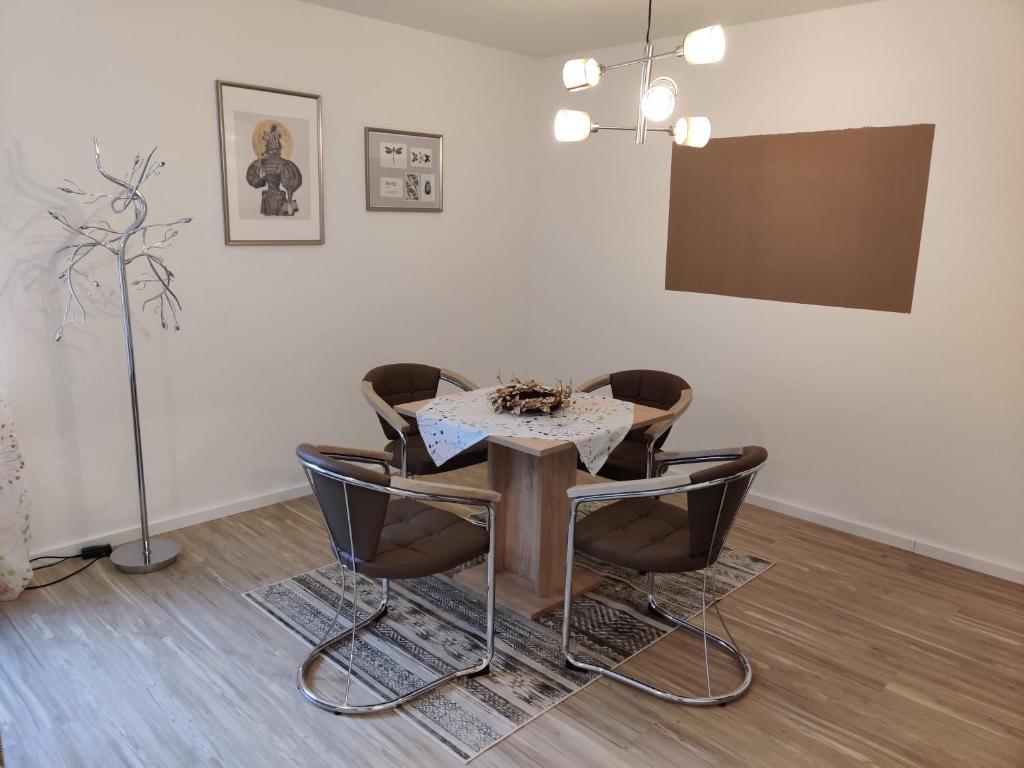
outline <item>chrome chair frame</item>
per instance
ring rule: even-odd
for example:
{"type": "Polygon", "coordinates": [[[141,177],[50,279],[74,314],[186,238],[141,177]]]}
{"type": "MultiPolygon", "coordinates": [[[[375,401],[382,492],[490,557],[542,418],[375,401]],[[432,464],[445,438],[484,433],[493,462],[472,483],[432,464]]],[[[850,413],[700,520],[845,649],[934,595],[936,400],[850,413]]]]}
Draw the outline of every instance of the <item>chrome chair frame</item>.
{"type": "MultiPolygon", "coordinates": [[[[376,413],[387,422],[398,433],[401,445],[400,458],[400,468],[401,478],[409,477],[407,470],[407,449],[408,431],[413,427],[407,420],[377,394],[370,382],[364,379],[362,383],[364,396],[376,413]]],[[[479,388],[474,382],[457,372],[447,368],[440,368],[440,379],[449,383],[464,391],[471,391],[479,388]]]]}
{"type": "MultiPolygon", "coordinates": [[[[640,480],[595,484],[596,492],[588,493],[585,485],[570,489],[571,500],[568,533],[562,636],[562,650],[566,667],[595,672],[669,702],[692,706],[724,705],[741,697],[748,690],[752,680],[752,672],[749,662],[739,649],[722,615],[717,600],[713,605],[729,640],[707,631],[707,595],[708,569],[715,570],[718,560],[711,564],[713,545],[703,572],[700,627],[672,614],[659,605],[654,595],[655,580],[653,573],[646,573],[646,594],[648,611],[676,626],[702,637],[704,646],[704,659],[707,696],[690,696],[662,689],[603,666],[579,660],[572,655],[570,647],[571,614],[575,532],[578,507],[586,503],[634,498],[658,497],[700,490],[726,484],[749,476],[740,501],[740,509],[761,466],[701,484],[663,476],[669,466],[731,460],[742,456],[741,448],[686,453],[666,452],[657,455],[657,477],[640,480]],[[708,651],[708,640],[716,647],[731,656],[743,677],[739,685],[729,692],[716,695],[712,693],[708,651]]],[[[726,496],[723,492],[710,541],[715,542],[726,496]]],[[[733,526],[740,515],[738,510],[732,521],[733,526]]],[[[731,528],[722,537],[723,546],[731,528]]]]}
{"type": "MultiPolygon", "coordinates": [[[[342,569],[342,595],[334,618],[323,638],[303,660],[297,674],[298,687],[303,696],[317,707],[336,714],[368,714],[393,709],[460,677],[473,677],[487,673],[494,653],[495,573],[495,503],[446,493],[431,493],[392,486],[383,487],[334,473],[300,460],[319,506],[320,500],[313,482],[312,472],[345,483],[346,518],[351,537],[352,527],[347,488],[349,484],[394,496],[422,501],[430,501],[486,507],[486,522],[474,516],[465,518],[469,523],[486,527],[488,531],[486,615],[485,655],[479,662],[471,666],[450,672],[410,692],[389,700],[361,705],[349,704],[356,633],[386,615],[390,596],[390,579],[381,579],[381,600],[375,610],[361,621],[356,622],[359,605],[357,564],[354,553],[349,553],[348,564],[331,536],[331,547],[342,569]],[[310,670],[315,661],[346,635],[350,638],[344,702],[328,701],[315,693],[307,678],[310,670]],[[351,628],[331,635],[340,615],[344,602],[346,567],[353,573],[351,628]]],[[[373,451],[353,453],[324,449],[323,454],[343,461],[375,464],[381,467],[385,475],[390,476],[389,454],[373,451]]],[[[421,480],[418,486],[435,485],[421,480]]]]}

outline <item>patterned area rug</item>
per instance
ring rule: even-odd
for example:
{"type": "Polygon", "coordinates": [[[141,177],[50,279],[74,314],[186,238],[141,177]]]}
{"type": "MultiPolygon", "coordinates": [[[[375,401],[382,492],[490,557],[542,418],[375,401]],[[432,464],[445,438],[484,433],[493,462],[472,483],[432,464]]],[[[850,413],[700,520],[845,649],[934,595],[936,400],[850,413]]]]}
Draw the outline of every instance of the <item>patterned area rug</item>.
{"type": "MultiPolygon", "coordinates": [[[[565,669],[560,652],[561,608],[534,622],[499,607],[496,612],[496,651],[489,675],[460,679],[397,710],[467,762],[594,680],[596,675],[565,669]]],[[[351,702],[360,703],[375,698],[393,698],[455,668],[468,667],[481,656],[482,644],[477,638],[484,632],[484,597],[455,583],[447,574],[393,583],[387,617],[357,635],[351,702]]],[[[643,576],[577,555],[577,563],[617,578],[606,578],[598,588],[576,599],[573,605],[573,642],[577,654],[615,668],[674,629],[646,612],[643,576]]],[[[331,628],[341,595],[341,567],[335,563],[244,594],[246,599],[314,646],[331,628]]],[[[709,585],[709,593],[719,600],[771,567],[771,561],[726,550],[709,585]]],[[[700,613],[701,574],[658,575],[656,592],[662,605],[679,616],[690,617],[700,613]]],[[[379,602],[378,586],[367,579],[360,579],[360,617],[379,602]]],[[[348,642],[340,642],[329,658],[343,671],[347,666],[348,642]]],[[[338,622],[350,627],[351,599],[347,599],[338,622]]],[[[337,672],[321,665],[313,679],[338,678],[337,672]]]]}

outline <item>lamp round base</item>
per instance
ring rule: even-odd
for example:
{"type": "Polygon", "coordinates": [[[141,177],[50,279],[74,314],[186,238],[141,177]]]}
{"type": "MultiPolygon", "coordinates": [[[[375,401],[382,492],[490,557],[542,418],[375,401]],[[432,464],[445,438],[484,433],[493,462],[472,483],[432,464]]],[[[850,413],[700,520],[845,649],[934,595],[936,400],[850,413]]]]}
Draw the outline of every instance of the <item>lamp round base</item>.
{"type": "Polygon", "coordinates": [[[124,544],[116,548],[110,556],[110,560],[118,570],[128,573],[148,573],[168,567],[176,561],[181,551],[181,546],[173,540],[160,538],[150,538],[150,556],[148,564],[144,556],[143,544],[141,540],[124,544]]]}

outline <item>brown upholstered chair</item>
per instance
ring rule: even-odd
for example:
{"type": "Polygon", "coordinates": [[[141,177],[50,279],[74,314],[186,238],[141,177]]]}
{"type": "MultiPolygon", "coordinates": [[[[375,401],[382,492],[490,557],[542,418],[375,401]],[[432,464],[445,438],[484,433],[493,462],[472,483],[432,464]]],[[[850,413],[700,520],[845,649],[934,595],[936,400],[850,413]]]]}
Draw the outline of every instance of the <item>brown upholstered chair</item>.
{"type": "Polygon", "coordinates": [[[494,514],[501,495],[491,490],[439,484],[390,476],[391,454],[357,449],[303,444],[296,450],[324,517],[332,548],[342,568],[342,594],[338,610],[322,641],[304,659],[297,674],[301,694],[318,707],[339,714],[361,714],[389,710],[457,678],[487,674],[493,654],[495,593],[494,568],[494,514]],[[396,698],[369,704],[349,704],[355,634],[387,613],[390,581],[437,574],[485,554],[487,559],[487,580],[485,652],[478,663],[448,673],[396,698]],[[338,702],[328,700],[315,693],[307,677],[314,662],[345,636],[350,637],[344,701],[338,702]],[[381,601],[375,610],[357,623],[359,576],[381,579],[381,601]],[[352,573],[352,604],[349,629],[333,634],[345,600],[345,572],[352,573]],[[485,515],[465,518],[424,502],[437,502],[484,507],[485,515]],[[367,464],[377,465],[381,472],[368,468],[367,464]]]}
{"type": "Polygon", "coordinates": [[[476,389],[476,385],[467,378],[451,370],[416,363],[396,363],[376,367],[366,373],[362,382],[363,395],[377,414],[384,432],[389,441],[384,449],[394,456],[392,464],[401,471],[403,477],[411,475],[428,475],[481,463],[487,460],[487,442],[483,441],[462,452],[445,463],[443,468],[437,467],[430,456],[416,424],[411,423],[395,411],[393,406],[436,397],[440,381],[445,380],[465,391],[476,389]]]}
{"type": "MultiPolygon", "coordinates": [[[[654,476],[653,456],[663,445],[675,421],[686,411],[692,400],[692,388],[683,378],[671,373],[652,370],[627,370],[598,376],[583,383],[578,389],[584,392],[591,392],[605,386],[610,386],[612,396],[618,399],[670,411],[672,416],[647,427],[631,431],[615,449],[598,472],[599,476],[614,480],[633,480],[654,476]]],[[[580,463],[580,469],[585,471],[585,467],[580,463]]]]}
{"type": "Polygon", "coordinates": [[[768,455],[759,445],[741,448],[691,453],[659,453],[656,459],[660,474],[672,465],[714,462],[726,462],[687,476],[675,474],[640,480],[574,486],[567,491],[571,501],[568,542],[562,642],[566,666],[595,672],[671,702],[699,706],[729,703],[746,693],[752,678],[751,669],[724,622],[717,601],[713,603],[729,641],[707,631],[707,588],[709,571],[714,568],[747,493],[768,455]],[[648,611],[703,638],[707,695],[689,696],[664,690],[605,667],[576,659],[570,651],[573,559],[575,550],[618,566],[646,573],[648,611]],[[655,597],[655,573],[679,573],[703,570],[700,627],[665,611],[655,597]],[[712,694],[707,641],[731,656],[743,676],[742,682],[728,693],[712,694]],[[583,503],[613,501],[577,521],[577,510],[583,503]],[[666,497],[686,494],[687,509],[665,502],[666,497]]]}

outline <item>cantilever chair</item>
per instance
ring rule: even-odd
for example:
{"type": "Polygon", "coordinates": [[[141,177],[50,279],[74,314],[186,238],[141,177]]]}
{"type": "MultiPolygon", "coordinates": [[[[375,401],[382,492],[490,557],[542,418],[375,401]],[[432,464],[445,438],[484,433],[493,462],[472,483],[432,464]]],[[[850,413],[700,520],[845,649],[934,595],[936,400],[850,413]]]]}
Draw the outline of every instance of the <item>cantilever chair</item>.
{"type": "Polygon", "coordinates": [[[388,442],[384,450],[393,454],[392,466],[400,470],[403,478],[412,475],[428,475],[481,463],[487,460],[487,442],[483,441],[447,461],[442,469],[437,467],[430,456],[416,424],[411,424],[396,411],[393,406],[436,397],[440,381],[444,380],[465,391],[478,388],[471,380],[449,369],[413,363],[394,363],[373,368],[363,377],[362,388],[364,396],[377,415],[388,442]]]}
{"type": "Polygon", "coordinates": [[[335,617],[320,643],[306,656],[298,671],[298,687],[306,699],[322,709],[338,714],[363,714],[392,709],[457,678],[487,674],[493,656],[495,592],[494,567],[494,514],[501,495],[491,490],[432,483],[390,476],[391,454],[349,448],[301,444],[296,451],[322,511],[333,551],[342,567],[342,594],[335,617]],[[390,700],[366,704],[349,703],[356,633],[387,614],[391,580],[414,578],[439,573],[483,555],[487,557],[487,583],[485,652],[478,662],[446,674],[390,700]],[[344,700],[330,701],[314,691],[308,675],[315,661],[347,636],[349,642],[344,700]],[[356,621],[359,606],[358,581],[360,575],[381,580],[380,605],[361,621],[356,621]],[[352,573],[351,629],[333,633],[345,602],[345,572],[352,573]],[[486,514],[465,518],[423,502],[436,502],[483,507],[486,514]],[[367,468],[367,464],[377,465],[380,471],[367,468]]]}
{"type": "MultiPolygon", "coordinates": [[[[670,411],[672,415],[648,427],[631,431],[609,456],[597,475],[613,480],[635,480],[654,476],[654,455],[663,445],[673,425],[688,408],[692,400],[692,388],[683,378],[671,373],[653,370],[627,370],[597,376],[583,383],[578,389],[583,392],[591,392],[608,385],[614,398],[670,411]]],[[[580,469],[586,470],[581,463],[580,469]]]]}
{"type": "Polygon", "coordinates": [[[738,648],[716,602],[712,603],[729,640],[707,631],[707,590],[709,570],[713,570],[754,478],[767,459],[766,449],[755,445],[742,448],[689,453],[660,453],[657,457],[659,476],[670,466],[721,461],[725,463],[684,476],[672,475],[632,481],[578,485],[569,489],[570,504],[562,644],[566,666],[596,672],[667,701],[694,706],[724,705],[745,694],[753,678],[749,662],[738,648]],[[573,559],[576,548],[592,557],[646,574],[647,603],[649,612],[703,638],[707,695],[689,695],[667,691],[597,664],[578,660],[570,651],[573,559]],[[700,627],[664,610],[655,598],[655,574],[689,572],[703,570],[700,627]],[[713,694],[708,653],[708,641],[732,658],[744,679],[730,692],[713,694]],[[576,521],[579,505],[600,501],[613,502],[576,521]],[[665,502],[665,496],[687,494],[688,510],[665,502]]]}

